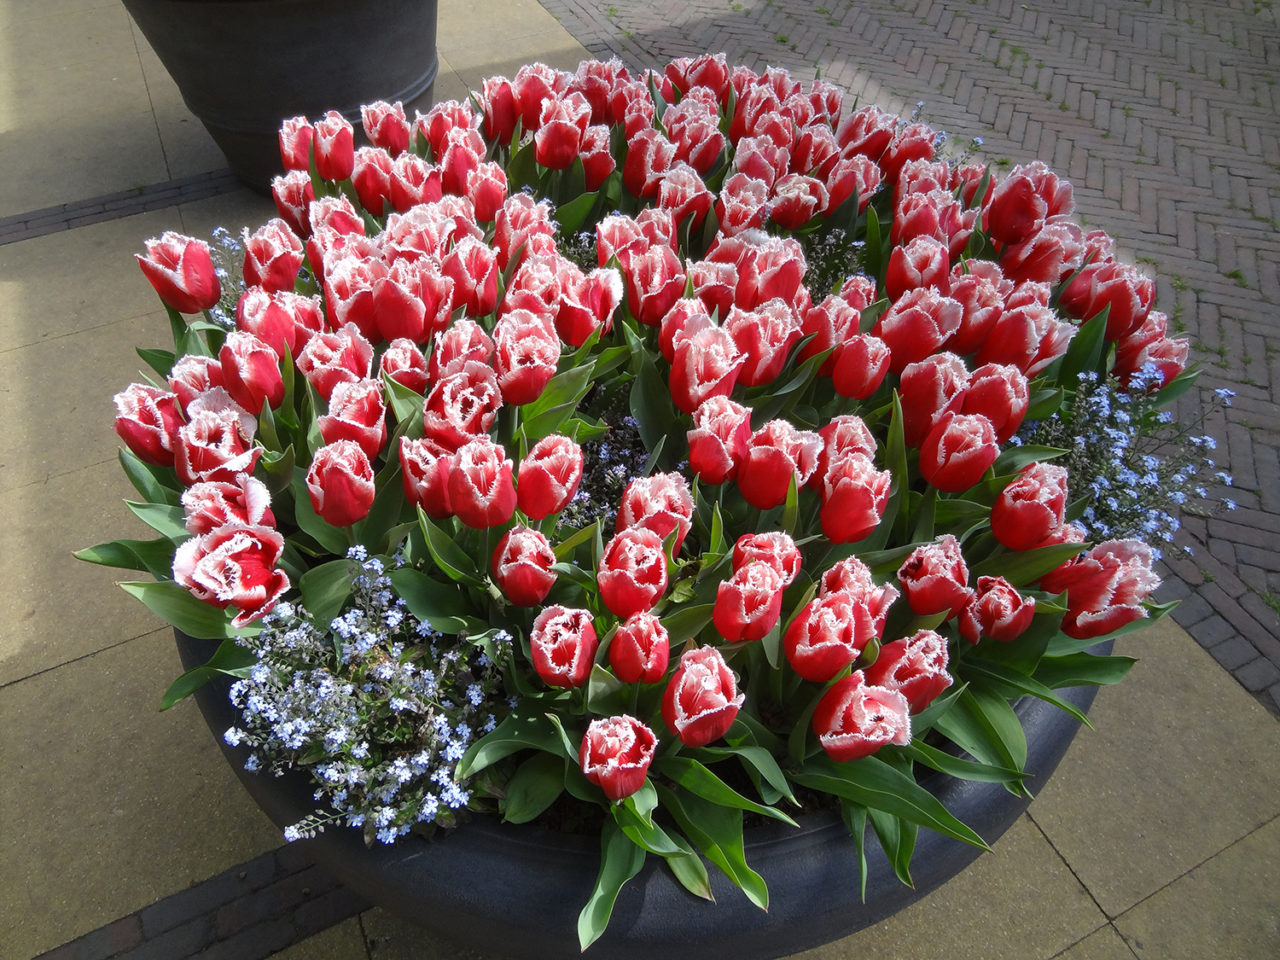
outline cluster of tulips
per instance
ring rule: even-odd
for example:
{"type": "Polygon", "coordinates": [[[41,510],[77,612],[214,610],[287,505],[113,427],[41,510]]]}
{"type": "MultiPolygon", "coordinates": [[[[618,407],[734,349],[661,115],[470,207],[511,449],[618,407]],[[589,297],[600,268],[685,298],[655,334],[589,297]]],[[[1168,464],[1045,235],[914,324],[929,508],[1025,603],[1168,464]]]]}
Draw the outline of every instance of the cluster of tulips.
{"type": "MultiPolygon", "coordinates": [[[[856,787],[873,768],[909,795],[914,765],[1020,784],[1026,745],[1008,733],[1009,701],[1026,693],[1059,702],[1054,685],[1111,681],[1123,673],[1118,660],[1083,652],[1096,640],[1150,614],[1151,548],[1138,541],[1087,542],[1071,520],[1085,505],[1086,480],[1052,463],[1063,452],[1018,442],[1027,420],[1051,418],[1071,396],[1079,373],[1183,382],[1187,343],[1168,336],[1151,281],[1116,258],[1108,235],[1071,221],[1072,187],[1038,162],[998,175],[938,156],[938,134],[868,105],[847,113],[836,86],[729,66],[721,55],[673,61],[664,71],[633,76],[617,61],[583,63],[575,74],[536,64],[485,82],[469,103],[441,103],[410,121],[397,103],[363,110],[368,146],[340,113],[282,127],[284,173],[273,185],[279,217],[243,237],[242,282],[224,290],[205,242],[171,233],[150,242],[138,261],[174,317],[175,353],[146,353],[161,381],[132,385],[115,398],[128,473],[153,503],[140,513],[162,540],[123,550],[161,583],[136,589],[186,630],[228,635],[250,629],[290,590],[303,606],[338,611],[348,548],[401,557],[392,579],[407,607],[428,623],[472,643],[488,643],[496,629],[517,641],[505,655],[515,708],[470,750],[459,771],[502,775],[508,788],[498,809],[513,821],[534,819],[566,789],[611,811],[605,827],[670,862],[685,885],[706,892],[696,852],[728,816],[740,835],[743,810],[789,819],[779,806],[801,785],[825,791],[851,810],[876,803],[856,787]],[[638,440],[616,521],[569,528],[560,517],[570,504],[592,500],[592,459],[617,438],[619,409],[633,417],[638,440]],[[819,257],[846,257],[830,290],[810,287],[819,257]],[[234,616],[222,631],[172,592],[234,616]],[[947,757],[924,742],[929,731],[962,747],[968,758],[947,757]]],[[[895,806],[887,816],[981,842],[951,817],[895,806]]],[[[766,897],[749,872],[729,871],[753,899],[766,897]]]]}

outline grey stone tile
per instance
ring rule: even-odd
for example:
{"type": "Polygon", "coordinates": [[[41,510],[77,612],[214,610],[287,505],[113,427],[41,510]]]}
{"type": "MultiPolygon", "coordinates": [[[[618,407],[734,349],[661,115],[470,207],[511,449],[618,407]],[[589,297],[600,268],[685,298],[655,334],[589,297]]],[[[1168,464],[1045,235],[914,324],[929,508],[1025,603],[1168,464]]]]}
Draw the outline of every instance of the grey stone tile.
{"type": "MultiPolygon", "coordinates": [[[[0,362],[9,351],[78,333],[162,309],[160,301],[135,262],[134,254],[144,252],[146,239],[181,226],[172,211],[148,213],[0,246],[0,313],[6,320],[0,327],[0,362]]],[[[47,384],[49,371],[63,368],[74,353],[86,350],[64,340],[59,347],[63,354],[54,368],[33,366],[17,372],[34,385],[47,384]]]]}
{"type": "Polygon", "coordinates": [[[462,44],[473,43],[480,39],[476,26],[479,22],[484,24],[483,39],[505,49],[510,49],[510,41],[551,30],[558,30],[568,36],[556,19],[534,0],[473,0],[465,4],[442,3],[439,7],[437,22],[437,46],[443,52],[451,51],[462,44]]]}
{"type": "Polygon", "coordinates": [[[440,939],[408,921],[381,909],[373,909],[361,915],[370,960],[506,960],[502,956],[484,953],[440,939]]]}
{"type": "Polygon", "coordinates": [[[558,69],[575,70],[581,60],[589,58],[590,54],[571,36],[557,26],[551,29],[512,39],[502,45],[494,45],[487,41],[473,41],[450,48],[449,62],[462,80],[471,88],[479,89],[484,78],[495,75],[514,76],[519,67],[529,62],[540,61],[558,69]]]}
{"type": "Polygon", "coordinates": [[[138,48],[141,67],[153,108],[156,126],[163,149],[169,179],[175,179],[226,167],[227,163],[221,152],[202,124],[187,107],[176,85],[141,33],[135,28],[134,33],[138,48]]]}
{"type": "Polygon", "coordinates": [[[362,960],[369,957],[359,917],[354,917],[273,954],[274,960],[362,960]]]}
{"type": "Polygon", "coordinates": [[[245,186],[232,192],[202,200],[183,204],[175,210],[166,211],[175,228],[189,235],[208,241],[214,229],[220,226],[226,228],[239,239],[242,228],[247,227],[251,232],[278,214],[273,200],[268,196],[259,195],[245,186]]]}
{"type": "Polygon", "coordinates": [[[3,600],[8,626],[0,634],[0,684],[9,683],[155,630],[161,622],[138,602],[114,585],[121,580],[147,579],[147,574],[95,565],[75,559],[71,552],[116,537],[151,539],[148,529],[130,513],[121,500],[134,492],[116,462],[109,461],[36,484],[0,492],[0,507],[7,519],[0,533],[0,577],[5,585],[3,600]]]}
{"type": "Polygon", "coordinates": [[[1109,924],[1099,929],[1058,956],[1055,960],[1135,960],[1135,955],[1113,926],[1109,924]]]}
{"type": "Polygon", "coordinates": [[[1035,826],[1024,816],[993,845],[992,852],[979,857],[969,868],[930,895],[879,924],[829,945],[793,955],[791,960],[843,960],[854,957],[908,957],[919,960],[956,960],[960,958],[991,960],[1046,960],[1077,942],[1106,922],[1104,916],[1035,826]]]}
{"type": "Polygon", "coordinates": [[[0,491],[11,491],[114,459],[120,443],[113,429],[115,411],[111,398],[133,381],[141,381],[145,365],[135,352],[135,346],[171,348],[172,341],[167,319],[162,313],[152,313],[89,328],[81,333],[39,342],[0,354],[0,394],[7,412],[0,429],[0,491]]]}
{"type": "Polygon", "coordinates": [[[1199,960],[1208,956],[1220,960],[1241,960],[1280,955],[1280,820],[1273,820],[1117,918],[1115,924],[1140,960],[1199,960]]]}
{"type": "MultiPolygon", "coordinates": [[[[1150,629],[1117,641],[1117,653],[1135,656],[1139,661],[1123,684],[1100,692],[1090,717],[1097,729],[1081,731],[1059,768],[1032,805],[1030,814],[1109,917],[1118,915],[1280,813],[1280,774],[1273,759],[1280,754],[1280,725],[1178,627],[1166,619],[1150,629]]],[[[1250,882],[1242,877],[1235,888],[1242,890],[1250,882]]]]}
{"type": "Polygon", "coordinates": [[[0,901],[0,920],[6,956],[29,957],[62,944],[278,845],[281,837],[240,786],[192,702],[163,714],[154,709],[161,692],[181,670],[169,630],[161,630],[0,689],[0,770],[0,820],[8,825],[0,837],[0,875],[4,875],[6,894],[0,901]]]}

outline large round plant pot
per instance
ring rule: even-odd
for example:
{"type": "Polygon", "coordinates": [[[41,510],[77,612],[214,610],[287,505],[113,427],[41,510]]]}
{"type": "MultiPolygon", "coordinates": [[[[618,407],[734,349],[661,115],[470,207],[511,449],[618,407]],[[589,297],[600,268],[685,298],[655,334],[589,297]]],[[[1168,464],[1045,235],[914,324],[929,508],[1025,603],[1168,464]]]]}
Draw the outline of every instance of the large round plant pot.
{"type": "MultiPolygon", "coordinates": [[[[711,904],[689,895],[653,856],[620,894],[607,933],[588,949],[588,957],[687,960],[724,955],[740,960],[784,957],[840,938],[892,915],[951,879],[980,854],[977,849],[921,829],[912,863],[913,889],[900,883],[870,830],[865,848],[869,866],[865,901],[861,898],[856,847],[836,814],[817,813],[798,817],[800,830],[776,823],[747,830],[746,860],[769,883],[769,912],[758,910],[713,867],[709,870],[717,903],[711,904]]],[[[503,957],[559,960],[579,954],[575,922],[592,889],[599,862],[599,841],[477,816],[455,830],[428,840],[411,835],[390,846],[366,847],[358,831],[337,827],[303,843],[316,861],[365,898],[454,941],[503,957]]],[[[221,734],[237,721],[223,682],[206,685],[196,695],[199,707],[249,793],[279,827],[294,824],[315,809],[307,779],[298,773],[278,778],[244,771],[245,749],[227,747],[221,734]]],[[[961,781],[939,775],[923,782],[951,811],[991,844],[1013,824],[1029,803],[996,784],[961,781]]],[[[1027,734],[1032,789],[1045,782],[1063,756],[1080,724],[1044,701],[1027,698],[1016,707],[1027,734]]],[[[194,640],[175,631],[182,660],[188,668],[204,663],[217,645],[212,641],[194,640]]],[[[1058,691],[1083,711],[1092,703],[1096,687],[1058,691]]]]}
{"type": "Polygon", "coordinates": [[[377,100],[402,101],[411,120],[415,110],[429,107],[438,66],[436,50],[437,0],[122,0],[127,9],[177,85],[189,110],[204,124],[240,180],[265,193],[273,177],[282,172],[277,135],[282,120],[302,114],[314,120],[330,109],[338,109],[359,128],[359,106],[377,100]]]}

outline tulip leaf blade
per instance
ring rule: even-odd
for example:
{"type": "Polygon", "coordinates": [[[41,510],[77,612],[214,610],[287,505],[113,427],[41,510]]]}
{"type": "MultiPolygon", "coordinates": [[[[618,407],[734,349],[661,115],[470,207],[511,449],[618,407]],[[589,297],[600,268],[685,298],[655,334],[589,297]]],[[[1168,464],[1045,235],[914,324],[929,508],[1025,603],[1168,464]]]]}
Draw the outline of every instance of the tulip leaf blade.
{"type": "Polygon", "coordinates": [[[711,902],[715,900],[705,864],[686,840],[677,835],[670,838],[680,849],[680,853],[663,855],[665,860],[672,873],[685,889],[697,897],[711,902]]]}
{"type": "Polygon", "coordinates": [[[190,535],[185,526],[185,515],[181,506],[152,503],[143,503],[125,500],[126,506],[140,519],[154,530],[170,540],[179,541],[187,539],[190,535]]]}
{"type": "Polygon", "coordinates": [[[1014,587],[1023,587],[1040,579],[1045,575],[1073,558],[1085,549],[1087,545],[1082,543],[1064,543],[1034,548],[1027,551],[1013,551],[998,554],[974,565],[970,573],[974,579],[983,576],[1002,576],[1014,587]]]}
{"type": "Polygon", "coordinates": [[[576,233],[594,208],[599,195],[598,191],[593,191],[580,194],[558,206],[555,215],[564,236],[570,236],[576,233]]]}
{"type": "Polygon", "coordinates": [[[657,764],[658,771],[691,793],[715,804],[751,812],[779,820],[792,826],[798,826],[790,816],[773,807],[757,803],[740,794],[722,780],[705,765],[689,757],[681,756],[667,756],[657,764]]]}
{"type": "Polygon", "coordinates": [[[868,818],[900,882],[909,887],[914,887],[910,872],[910,863],[914,850],[917,833],[916,825],[878,809],[872,807],[867,809],[868,818]]]}
{"type": "Polygon", "coordinates": [[[430,519],[419,505],[418,510],[419,525],[424,535],[428,551],[437,567],[452,580],[459,582],[468,582],[477,585],[481,583],[481,577],[472,559],[457,542],[430,519]]]}
{"type": "MultiPolygon", "coordinates": [[[[232,628],[225,612],[217,607],[198,599],[175,581],[167,580],[159,582],[134,581],[119,583],[121,589],[138,599],[154,613],[182,632],[199,639],[225,639],[239,634],[232,628]]],[[[255,632],[257,628],[249,628],[238,633],[255,632]]]]}
{"type": "Polygon", "coordinates": [[[859,544],[860,548],[871,551],[878,551],[885,548],[897,523],[910,487],[910,480],[903,422],[903,414],[899,395],[895,391],[892,401],[890,422],[885,444],[885,464],[890,471],[892,480],[889,499],[879,522],[874,530],[859,544]]]}
{"type": "Polygon", "coordinates": [[[522,712],[518,709],[501,721],[494,729],[473,743],[459,763],[458,779],[468,778],[509,756],[524,749],[533,749],[562,757],[559,733],[544,714],[522,712]]]}
{"type": "Polygon", "coordinates": [[[509,193],[514,194],[527,186],[536,187],[538,175],[538,169],[535,158],[534,140],[530,139],[526,144],[515,151],[507,165],[506,171],[509,193]]]}
{"type": "Polygon", "coordinates": [[[740,744],[731,748],[719,747],[706,747],[701,750],[712,756],[725,758],[732,757],[737,758],[750,775],[753,771],[759,776],[780,795],[795,805],[799,805],[785,774],[772,753],[763,746],[740,744]]]}
{"type": "Polygon", "coordinates": [[[934,727],[981,762],[1021,770],[1025,768],[1027,747],[1021,724],[1009,703],[1003,698],[972,683],[955,698],[949,711],[935,721],[934,727]]]}
{"type": "Polygon", "coordinates": [[[1081,373],[1099,370],[1107,346],[1105,335],[1110,307],[1109,303],[1105,308],[1078,328],[1062,358],[1057,378],[1058,384],[1064,388],[1074,390],[1078,384],[1078,378],[1081,373]]]}
{"type": "Polygon", "coordinates": [[[989,849],[985,841],[948,811],[939,800],[908,776],[874,756],[843,763],[839,763],[822,754],[809,759],[802,770],[792,778],[802,785],[838,796],[871,809],[878,809],[984,850],[989,849]]]}
{"type": "Polygon", "coordinates": [[[622,887],[641,870],[647,854],[631,840],[612,819],[605,821],[601,829],[601,864],[591,895],[579,915],[577,925],[580,948],[584,951],[602,935],[609,922],[616,899],[622,887]]]}
{"type": "Polygon", "coordinates": [[[300,592],[303,606],[315,624],[321,629],[327,629],[329,624],[342,610],[351,591],[352,579],[359,564],[347,559],[338,559],[310,568],[300,579],[297,585],[300,592]]]}
{"type": "Polygon", "coordinates": [[[1008,446],[1000,454],[992,467],[996,477],[1011,477],[1033,462],[1044,462],[1053,460],[1065,455],[1070,451],[1060,448],[1038,445],[1027,444],[1020,446],[1008,446]]]}
{"type": "Polygon", "coordinates": [[[1017,770],[960,758],[931,746],[915,737],[910,745],[891,748],[901,752],[914,761],[932,769],[961,779],[983,782],[991,782],[1008,784],[1021,782],[1024,775],[1017,770]]]}
{"type": "Polygon", "coordinates": [[[685,606],[660,620],[670,635],[672,645],[677,646],[690,638],[696,638],[711,620],[714,604],[706,603],[689,606],[685,606]]]}
{"type": "Polygon", "coordinates": [[[160,711],[167,710],[221,674],[244,678],[258,661],[257,655],[238,644],[235,639],[226,639],[218,647],[211,658],[204,664],[186,671],[173,681],[161,698],[160,711]]]}
{"type": "Polygon", "coordinates": [[[587,685],[587,701],[588,709],[601,716],[607,716],[624,713],[629,705],[631,686],[623,683],[601,664],[597,663],[592,666],[587,685]]]}
{"type": "Polygon", "coordinates": [[[1166,407],[1187,392],[1198,380],[1201,372],[1199,362],[1196,362],[1177,375],[1174,379],[1158,389],[1155,395],[1155,406],[1160,407],[1166,407]]]}
{"type": "Polygon", "coordinates": [[[441,583],[419,570],[407,566],[393,570],[388,574],[398,596],[404,600],[411,614],[420,621],[429,623],[432,628],[446,634],[455,634],[465,629],[471,612],[462,593],[454,586],[441,583]]]}
{"type": "Polygon", "coordinates": [[[1000,691],[1007,699],[1016,698],[1021,695],[1029,695],[1045,701],[1057,707],[1092,729],[1092,725],[1085,714],[1078,708],[1055,694],[1052,689],[1024,674],[998,663],[970,657],[965,659],[964,666],[965,674],[976,675],[994,683],[1001,688],[1007,688],[1000,691]]]}
{"type": "Polygon", "coordinates": [[[127,448],[121,448],[118,455],[122,468],[134,487],[148,502],[162,504],[179,505],[181,496],[176,477],[172,469],[149,465],[127,448]]]}
{"type": "Polygon", "coordinates": [[[643,815],[635,803],[635,796],[628,796],[622,802],[611,805],[610,811],[618,825],[635,844],[648,852],[665,858],[679,855],[685,852],[666,831],[652,821],[651,817],[643,815]]]}
{"type": "Polygon", "coordinates": [[[174,543],[164,537],[148,541],[119,539],[102,543],[74,552],[76,559],[101,565],[148,572],[159,579],[171,578],[174,552],[174,543]]]}
{"type": "Polygon", "coordinates": [[[865,904],[868,868],[865,845],[865,831],[868,812],[866,806],[841,798],[840,802],[842,819],[855,845],[858,859],[860,883],[860,899],[865,904]]]}
{"type": "Polygon", "coordinates": [[[764,879],[747,865],[745,856],[742,810],[719,805],[686,791],[677,792],[659,783],[658,792],[663,804],[692,843],[737,886],[741,889],[751,902],[764,911],[768,909],[768,889],[764,879]]]}
{"type": "Polygon", "coordinates": [[[564,763],[562,757],[544,752],[539,752],[522,762],[505,785],[505,801],[502,809],[504,821],[512,823],[527,823],[537,818],[557,799],[564,789],[564,763]]]}
{"type": "Polygon", "coordinates": [[[1034,675],[1036,680],[1051,688],[1058,688],[1087,685],[1110,685],[1121,681],[1136,662],[1134,658],[1119,656],[1099,656],[1083,652],[1060,656],[1048,656],[1042,659],[1034,675]]]}
{"type": "Polygon", "coordinates": [[[598,518],[589,524],[581,528],[554,547],[553,551],[558,561],[564,562],[571,556],[577,547],[593,538],[602,521],[598,518]]]}
{"type": "Polygon", "coordinates": [[[135,348],[137,355],[154,370],[163,377],[167,378],[176,359],[176,355],[171,351],[157,349],[135,348]]]}

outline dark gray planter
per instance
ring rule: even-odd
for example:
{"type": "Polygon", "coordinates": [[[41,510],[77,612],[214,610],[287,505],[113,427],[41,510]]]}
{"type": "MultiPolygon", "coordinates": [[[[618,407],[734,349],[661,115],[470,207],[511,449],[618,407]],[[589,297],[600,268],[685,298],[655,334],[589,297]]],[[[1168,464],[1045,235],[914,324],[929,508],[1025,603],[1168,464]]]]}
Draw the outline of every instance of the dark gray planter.
{"type": "MultiPolygon", "coordinates": [[[[861,900],[854,842],[834,813],[801,816],[799,830],[773,823],[747,832],[746,861],[769,882],[770,911],[759,911],[714,868],[710,872],[717,903],[711,905],[688,894],[653,856],[620,894],[607,932],[586,954],[591,958],[702,960],[711,955],[753,960],[782,957],[838,939],[890,916],[955,876],[980,854],[977,849],[921,829],[913,861],[914,889],[900,884],[870,829],[867,838],[868,877],[866,901],[861,900]]],[[[335,828],[304,844],[316,861],[365,898],[454,941],[498,955],[541,960],[558,960],[577,955],[576,919],[593,886],[599,859],[598,841],[480,817],[430,842],[410,835],[393,845],[366,848],[357,830],[335,828]]],[[[314,809],[309,783],[301,774],[275,778],[243,771],[245,750],[226,747],[220,735],[237,721],[223,683],[210,683],[195,694],[201,710],[247,790],[279,827],[295,823],[314,809]]],[[[991,844],[1013,824],[1029,804],[996,784],[961,781],[939,775],[923,782],[953,813],[991,844]]],[[[1073,718],[1045,702],[1028,698],[1017,705],[1029,742],[1028,771],[1042,785],[1060,761],[1080,725],[1073,718]]],[[[176,634],[185,667],[204,664],[217,644],[176,634]]],[[[1084,711],[1090,706],[1097,688],[1085,687],[1058,692],[1084,711]]]]}
{"type": "Polygon", "coordinates": [[[359,106],[377,100],[402,101],[411,120],[415,109],[428,109],[439,64],[436,52],[437,0],[122,0],[180,90],[186,104],[211,134],[239,178],[259,191],[268,191],[271,179],[282,172],[276,135],[282,120],[302,114],[314,120],[330,109],[338,109],[360,129],[359,106]]]}

